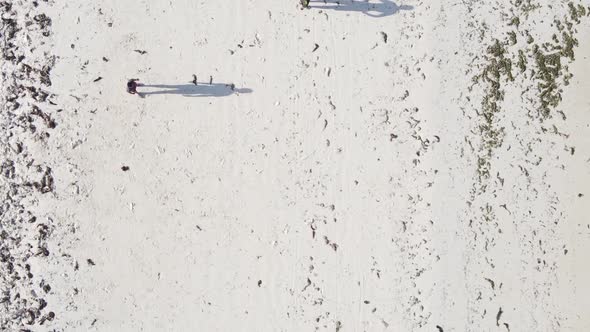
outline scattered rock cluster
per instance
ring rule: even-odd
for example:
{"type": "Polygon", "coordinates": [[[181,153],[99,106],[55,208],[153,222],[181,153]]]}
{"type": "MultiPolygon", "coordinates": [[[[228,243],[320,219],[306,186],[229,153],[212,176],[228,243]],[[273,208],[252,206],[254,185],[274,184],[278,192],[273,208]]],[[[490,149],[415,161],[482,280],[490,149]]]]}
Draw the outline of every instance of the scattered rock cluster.
{"type": "Polygon", "coordinates": [[[0,193],[2,200],[0,207],[0,331],[30,331],[34,326],[43,325],[56,318],[44,296],[51,291],[51,287],[42,276],[36,273],[35,266],[52,254],[47,242],[52,232],[53,220],[36,215],[34,210],[37,199],[42,195],[51,195],[54,189],[52,169],[33,153],[45,147],[53,129],[58,125],[53,116],[59,111],[53,100],[55,96],[47,90],[51,85],[50,73],[55,60],[45,42],[51,37],[51,19],[40,11],[47,0],[26,2],[0,1],[0,63],[2,67],[0,81],[0,144],[0,193]]]}

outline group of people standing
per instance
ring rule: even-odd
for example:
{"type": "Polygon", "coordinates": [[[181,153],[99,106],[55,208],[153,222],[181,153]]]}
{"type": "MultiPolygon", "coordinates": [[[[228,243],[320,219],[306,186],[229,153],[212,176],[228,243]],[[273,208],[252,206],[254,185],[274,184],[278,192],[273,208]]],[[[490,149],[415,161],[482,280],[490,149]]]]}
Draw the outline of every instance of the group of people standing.
{"type": "MultiPolygon", "coordinates": [[[[129,79],[127,83],[127,92],[131,94],[139,94],[137,90],[137,87],[143,86],[143,84],[139,83],[139,79],[129,79]]],[[[309,7],[310,0],[300,0],[300,4],[305,8],[309,7]]],[[[193,74],[193,80],[190,82],[194,84],[194,85],[198,85],[197,78],[197,76],[193,74]]],[[[212,84],[212,77],[210,77],[210,80],[209,84],[212,84]]],[[[231,86],[232,90],[234,89],[233,83],[231,86]]]]}

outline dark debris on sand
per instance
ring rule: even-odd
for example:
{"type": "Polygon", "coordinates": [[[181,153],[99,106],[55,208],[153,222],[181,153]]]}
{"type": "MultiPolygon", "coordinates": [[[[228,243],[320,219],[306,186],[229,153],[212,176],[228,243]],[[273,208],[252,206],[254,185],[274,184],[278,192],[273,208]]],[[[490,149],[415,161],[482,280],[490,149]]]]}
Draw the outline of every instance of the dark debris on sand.
{"type": "Polygon", "coordinates": [[[44,163],[29,146],[32,142],[47,141],[51,137],[50,133],[57,125],[55,103],[51,101],[53,96],[48,90],[51,85],[51,71],[55,59],[41,47],[51,35],[52,20],[42,11],[49,5],[47,0],[24,2],[8,0],[0,1],[0,55],[3,65],[3,72],[0,78],[0,126],[4,129],[0,139],[0,170],[3,184],[0,189],[3,200],[0,204],[0,331],[23,331],[40,330],[42,326],[55,319],[56,314],[48,309],[52,306],[44,297],[53,290],[46,278],[38,270],[39,260],[59,259],[48,244],[54,227],[52,218],[36,216],[32,204],[42,195],[51,195],[55,189],[52,168],[44,163]]]}

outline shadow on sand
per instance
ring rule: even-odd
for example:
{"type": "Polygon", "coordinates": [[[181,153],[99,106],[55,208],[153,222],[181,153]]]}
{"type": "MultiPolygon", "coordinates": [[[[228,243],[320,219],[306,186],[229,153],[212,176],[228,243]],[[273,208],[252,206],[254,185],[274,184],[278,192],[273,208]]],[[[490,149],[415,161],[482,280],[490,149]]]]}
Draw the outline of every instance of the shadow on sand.
{"type": "Polygon", "coordinates": [[[411,10],[415,7],[407,5],[398,5],[392,1],[388,0],[377,0],[373,2],[370,2],[366,0],[362,1],[348,0],[311,0],[308,7],[310,8],[325,9],[330,9],[340,11],[362,12],[368,16],[376,18],[390,16],[402,10],[411,10]]]}
{"type": "Polygon", "coordinates": [[[153,95],[157,95],[168,94],[168,95],[175,94],[182,95],[186,97],[220,97],[243,93],[251,93],[253,90],[246,88],[237,88],[232,84],[215,83],[213,84],[201,84],[197,85],[191,84],[167,85],[161,84],[144,84],[138,87],[142,89],[142,90],[146,88],[154,88],[158,90],[137,92],[142,97],[153,95]]]}

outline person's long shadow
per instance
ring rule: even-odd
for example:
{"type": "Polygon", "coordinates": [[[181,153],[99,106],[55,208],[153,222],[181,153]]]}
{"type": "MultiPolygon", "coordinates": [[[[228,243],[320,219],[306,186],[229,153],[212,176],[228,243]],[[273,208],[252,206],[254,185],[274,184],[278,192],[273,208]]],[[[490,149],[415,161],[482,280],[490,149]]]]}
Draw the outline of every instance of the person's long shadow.
{"type": "Polygon", "coordinates": [[[174,94],[182,95],[186,97],[220,97],[243,93],[251,93],[253,90],[246,88],[237,88],[232,84],[215,83],[211,84],[197,84],[199,85],[189,84],[168,85],[160,84],[144,84],[138,87],[138,89],[152,88],[159,89],[152,91],[138,91],[138,94],[142,97],[153,95],[174,94]]]}
{"type": "Polygon", "coordinates": [[[411,10],[415,7],[408,5],[398,5],[392,1],[388,0],[378,0],[378,2],[370,2],[366,0],[362,1],[348,0],[311,0],[308,7],[310,8],[327,9],[342,11],[362,12],[368,16],[378,18],[392,15],[402,10],[411,10]]]}

